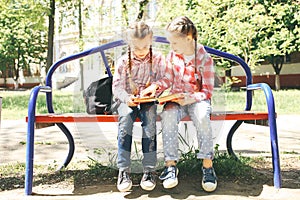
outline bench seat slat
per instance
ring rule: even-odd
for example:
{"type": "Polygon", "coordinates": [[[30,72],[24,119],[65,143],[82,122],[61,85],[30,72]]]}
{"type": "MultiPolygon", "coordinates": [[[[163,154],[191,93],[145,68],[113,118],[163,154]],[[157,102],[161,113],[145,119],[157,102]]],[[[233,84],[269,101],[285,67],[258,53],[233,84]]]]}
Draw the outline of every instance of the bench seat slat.
{"type": "MultiPolygon", "coordinates": [[[[35,119],[36,123],[52,123],[75,122],[117,122],[118,120],[118,115],[89,115],[84,113],[80,113],[58,114],[53,114],[49,113],[51,114],[36,114],[35,119]]],[[[216,112],[212,112],[211,116],[211,120],[264,120],[268,119],[268,113],[266,112],[254,111],[227,111],[223,112],[217,111],[216,112]]],[[[190,121],[190,117],[186,117],[181,120],[184,121],[190,121]]],[[[158,120],[159,122],[160,118],[158,115],[158,120]]],[[[28,121],[28,117],[26,117],[26,121],[28,121]]],[[[139,121],[138,118],[137,121],[139,121]]]]}

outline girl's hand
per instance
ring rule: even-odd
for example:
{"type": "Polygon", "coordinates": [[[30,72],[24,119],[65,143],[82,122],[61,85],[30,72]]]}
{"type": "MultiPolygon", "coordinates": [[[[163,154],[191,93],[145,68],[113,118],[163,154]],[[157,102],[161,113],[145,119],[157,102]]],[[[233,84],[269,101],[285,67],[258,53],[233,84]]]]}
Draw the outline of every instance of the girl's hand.
{"type": "Polygon", "coordinates": [[[156,93],[156,91],[158,88],[159,87],[155,84],[153,84],[151,85],[140,92],[140,96],[143,97],[154,97],[156,93]]]}
{"type": "Polygon", "coordinates": [[[175,100],[172,101],[175,102],[181,105],[182,106],[183,106],[194,103],[195,102],[197,101],[189,95],[191,94],[185,93],[183,93],[182,96],[182,98],[179,98],[175,100]]]}
{"type": "Polygon", "coordinates": [[[129,101],[127,103],[128,106],[131,107],[135,107],[139,105],[139,103],[134,102],[134,99],[138,97],[135,97],[137,96],[131,95],[129,101]]]}

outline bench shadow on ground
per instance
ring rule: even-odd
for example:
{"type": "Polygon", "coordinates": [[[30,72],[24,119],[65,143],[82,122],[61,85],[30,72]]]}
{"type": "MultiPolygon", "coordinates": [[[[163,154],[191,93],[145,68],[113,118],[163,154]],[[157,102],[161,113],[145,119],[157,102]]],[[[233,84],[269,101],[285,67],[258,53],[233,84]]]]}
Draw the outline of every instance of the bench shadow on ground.
{"type": "MultiPolygon", "coordinates": [[[[255,172],[255,174],[251,173],[245,175],[239,176],[232,175],[228,176],[221,174],[218,175],[218,189],[212,193],[208,193],[203,190],[201,186],[201,176],[200,170],[192,174],[186,174],[185,170],[181,170],[178,177],[179,183],[177,187],[172,189],[167,189],[163,188],[161,180],[157,180],[157,185],[154,190],[149,192],[142,190],[139,184],[142,174],[136,174],[132,175],[133,186],[131,192],[123,193],[122,196],[127,199],[135,199],[143,196],[147,196],[150,198],[157,198],[163,196],[168,196],[175,199],[185,199],[191,196],[199,197],[203,196],[212,195],[236,195],[248,197],[249,196],[259,196],[263,189],[263,185],[272,185],[273,179],[272,169],[267,170],[263,173],[259,172],[254,168],[250,167],[252,172],[255,172]]],[[[100,180],[96,181],[100,177],[95,177],[92,185],[90,182],[83,183],[82,178],[78,177],[74,179],[74,186],[73,195],[87,195],[101,193],[105,193],[118,192],[116,185],[117,179],[116,181],[117,171],[115,171],[114,178],[108,181],[104,182],[100,180]]]]}
{"type": "MultiPolygon", "coordinates": [[[[89,170],[68,170],[57,173],[51,173],[36,175],[34,179],[33,196],[81,196],[97,194],[118,192],[116,185],[116,176],[107,179],[102,177],[93,176],[89,176],[90,172],[89,170]]],[[[142,174],[136,174],[133,178],[133,186],[131,191],[120,195],[127,199],[135,199],[143,196],[147,196],[153,198],[164,196],[169,196],[175,199],[184,199],[192,195],[196,197],[211,195],[229,195],[252,196],[258,196],[262,191],[264,183],[247,184],[241,182],[237,179],[231,177],[229,178],[220,176],[218,182],[218,189],[212,193],[207,193],[201,189],[200,180],[201,176],[193,177],[181,177],[179,174],[179,183],[177,187],[172,189],[164,189],[161,182],[158,179],[156,188],[152,191],[145,191],[140,188],[139,183],[142,174]]],[[[10,177],[8,178],[0,178],[0,183],[6,183],[4,188],[1,190],[11,190],[16,189],[15,186],[18,182],[24,182],[24,177],[16,178],[10,177]]],[[[21,184],[19,188],[23,188],[21,184]]],[[[117,175],[116,171],[115,175],[117,175]]]]}
{"type": "MultiPolygon", "coordinates": [[[[139,185],[141,174],[136,174],[133,178],[133,186],[131,191],[120,195],[127,199],[135,199],[141,197],[157,198],[163,196],[168,196],[175,199],[184,199],[190,196],[200,197],[213,195],[216,196],[229,195],[249,197],[250,196],[255,197],[259,196],[262,192],[264,185],[272,186],[273,184],[272,169],[268,168],[269,169],[260,169],[259,173],[264,177],[257,180],[250,177],[248,180],[242,180],[238,177],[232,177],[218,176],[218,187],[216,191],[212,193],[208,193],[202,190],[200,183],[201,176],[187,176],[183,177],[179,175],[179,183],[177,187],[172,189],[164,189],[161,182],[158,180],[156,188],[150,192],[142,190],[139,185]]],[[[68,170],[57,173],[37,175],[34,180],[34,186],[33,191],[38,190],[38,192],[32,194],[35,196],[81,196],[105,193],[108,194],[118,192],[116,185],[116,178],[115,176],[108,178],[93,176],[89,176],[90,172],[89,170],[68,170]],[[56,189],[48,193],[47,187],[56,189]],[[34,187],[38,187],[43,185],[43,189],[34,187]]],[[[282,176],[283,180],[282,187],[294,189],[300,187],[295,182],[294,178],[300,175],[300,169],[294,169],[292,170],[282,170],[282,176]]],[[[0,178],[0,182],[5,183],[5,188],[0,188],[3,190],[11,190],[16,189],[15,187],[16,183],[24,182],[24,177],[9,177],[7,178],[0,178]]],[[[23,188],[21,184],[19,188],[23,188]]]]}
{"type": "MultiPolygon", "coordinates": [[[[156,187],[153,191],[148,192],[141,189],[139,185],[139,180],[134,181],[134,184],[131,191],[123,194],[124,198],[129,199],[136,199],[143,196],[147,196],[150,198],[157,198],[163,196],[169,196],[175,199],[185,199],[191,196],[199,197],[203,196],[212,195],[236,195],[248,197],[249,196],[259,196],[261,193],[263,188],[263,184],[259,184],[249,185],[238,181],[234,182],[233,180],[227,181],[225,177],[219,177],[218,188],[214,193],[208,193],[202,190],[199,177],[193,180],[192,181],[192,177],[186,177],[182,180],[179,176],[179,182],[178,186],[172,189],[167,189],[163,188],[162,184],[159,180],[156,187]]],[[[76,195],[87,195],[99,193],[105,193],[118,192],[117,188],[115,183],[107,184],[105,185],[101,184],[97,184],[88,186],[76,185],[75,181],[74,189],[73,193],[76,195]]]]}
{"type": "MultiPolygon", "coordinates": [[[[212,193],[208,193],[204,191],[201,187],[201,176],[198,175],[193,177],[181,177],[179,174],[179,183],[177,187],[172,189],[167,189],[163,188],[162,184],[158,179],[156,188],[150,192],[142,190],[139,184],[140,179],[142,175],[137,176],[133,181],[134,184],[131,191],[123,194],[124,198],[129,199],[136,199],[143,196],[147,196],[150,198],[157,198],[163,196],[169,196],[175,199],[185,199],[191,196],[199,197],[206,196],[214,195],[218,196],[229,195],[235,196],[254,197],[261,195],[264,186],[267,185],[273,187],[273,175],[272,168],[267,168],[263,169],[259,169],[259,178],[257,179],[250,177],[246,180],[247,179],[241,179],[238,177],[232,177],[218,176],[218,187],[216,191],[212,193]]],[[[92,185],[84,185],[80,184],[80,180],[75,180],[73,194],[76,195],[84,195],[100,193],[107,193],[118,192],[116,185],[116,180],[107,184],[100,183],[96,183],[92,185]]],[[[286,169],[282,171],[282,188],[299,189],[300,183],[295,184],[295,178],[299,180],[300,170],[296,169],[290,170],[286,169]]]]}

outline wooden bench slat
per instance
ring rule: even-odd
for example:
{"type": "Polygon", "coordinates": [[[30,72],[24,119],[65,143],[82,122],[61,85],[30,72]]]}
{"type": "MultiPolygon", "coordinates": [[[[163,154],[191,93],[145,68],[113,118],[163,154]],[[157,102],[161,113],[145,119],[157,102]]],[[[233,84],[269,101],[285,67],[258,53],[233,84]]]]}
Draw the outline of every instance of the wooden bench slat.
{"type": "MultiPolygon", "coordinates": [[[[90,115],[82,113],[70,113],[68,114],[36,114],[35,119],[36,123],[53,123],[74,122],[117,122],[118,120],[118,115],[90,115]]],[[[261,120],[268,119],[268,113],[266,112],[254,111],[232,111],[220,112],[216,111],[218,112],[212,112],[211,116],[211,120],[261,120]]],[[[181,121],[190,121],[190,117],[186,117],[181,121]]],[[[26,117],[26,122],[28,121],[28,117],[26,117]]],[[[158,120],[159,122],[160,118],[158,115],[158,120]]],[[[136,120],[139,121],[139,119],[136,120]]]]}

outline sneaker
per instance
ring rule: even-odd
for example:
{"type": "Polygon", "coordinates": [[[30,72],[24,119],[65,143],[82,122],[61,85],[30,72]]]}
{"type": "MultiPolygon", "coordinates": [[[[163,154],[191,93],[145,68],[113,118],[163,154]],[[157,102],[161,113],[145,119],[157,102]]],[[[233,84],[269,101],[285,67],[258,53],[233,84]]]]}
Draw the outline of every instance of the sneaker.
{"type": "Polygon", "coordinates": [[[145,171],[141,180],[140,184],[142,188],[143,189],[148,191],[152,191],[155,188],[156,184],[156,177],[154,172],[151,172],[147,171],[146,173],[145,171]]]}
{"type": "Polygon", "coordinates": [[[165,167],[165,168],[159,177],[159,179],[163,181],[163,187],[167,189],[173,188],[173,187],[177,186],[178,182],[178,178],[177,178],[179,170],[178,169],[176,166],[171,166],[169,167],[165,167]]]}
{"type": "Polygon", "coordinates": [[[213,167],[209,168],[202,168],[203,173],[202,184],[202,188],[207,192],[212,192],[216,190],[217,186],[217,178],[213,167]]]}
{"type": "Polygon", "coordinates": [[[123,171],[119,171],[117,186],[118,190],[121,192],[126,192],[130,190],[132,186],[132,182],[130,178],[129,173],[129,172],[125,170],[123,171]]]}

